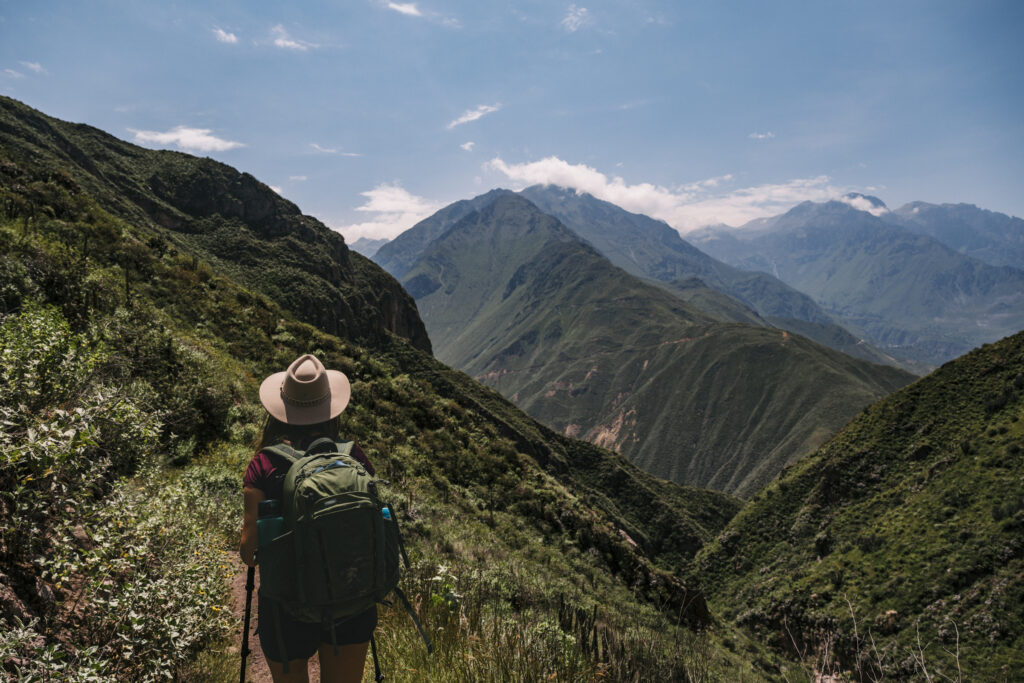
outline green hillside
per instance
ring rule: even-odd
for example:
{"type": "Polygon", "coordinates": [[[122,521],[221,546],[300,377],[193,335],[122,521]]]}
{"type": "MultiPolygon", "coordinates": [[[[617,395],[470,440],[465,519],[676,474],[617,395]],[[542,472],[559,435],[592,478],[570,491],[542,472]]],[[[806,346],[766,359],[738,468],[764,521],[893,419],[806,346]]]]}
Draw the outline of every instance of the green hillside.
{"type": "Polygon", "coordinates": [[[925,235],[912,232],[884,217],[877,217],[838,201],[821,204],[806,202],[773,219],[759,221],[748,229],[709,234],[696,243],[704,250],[736,266],[770,272],[788,284],[813,297],[825,310],[893,356],[938,365],[975,347],[1024,328],[1024,270],[992,266],[962,254],[925,235]]]}
{"type": "Polygon", "coordinates": [[[641,281],[613,265],[561,224],[518,195],[506,193],[462,219],[432,242],[403,280],[416,299],[440,359],[489,384],[554,430],[618,450],[649,472],[671,480],[743,494],[753,493],[784,466],[813,450],[868,404],[912,380],[912,375],[896,369],[863,362],[776,329],[718,322],[660,287],[641,281]]]}
{"type": "Polygon", "coordinates": [[[699,559],[696,572],[709,587],[712,605],[784,651],[827,652],[832,669],[854,672],[851,680],[879,680],[878,675],[923,680],[921,657],[933,680],[1014,680],[1024,668],[1024,542],[1024,332],[976,350],[869,408],[814,455],[793,466],[749,503],[699,559]]]}
{"type": "Polygon", "coordinates": [[[841,326],[810,297],[766,273],[739,269],[712,258],[683,239],[676,230],[664,223],[640,214],[634,214],[589,195],[554,186],[534,186],[521,191],[523,195],[546,213],[554,216],[591,244],[615,265],[638,277],[651,279],[666,284],[670,290],[723,320],[778,327],[804,336],[818,343],[870,362],[899,365],[896,360],[855,336],[841,326]],[[708,301],[690,298],[695,294],[685,284],[695,279],[720,296],[708,301]],[[749,317],[735,313],[736,302],[741,302],[749,317]],[[722,304],[722,299],[733,301],[732,307],[722,304]],[[751,309],[757,315],[749,316],[751,309]]]}
{"type": "MultiPolygon", "coordinates": [[[[348,249],[341,235],[330,230],[253,177],[213,160],[170,151],[153,151],[129,144],[92,127],[58,121],[9,98],[0,97],[0,144],[10,162],[36,164],[54,171],[70,191],[84,191],[112,216],[150,228],[154,251],[178,250],[205,261],[249,289],[264,294],[313,325],[328,332],[372,344],[382,341],[390,330],[411,340],[419,348],[430,350],[429,341],[411,300],[395,281],[362,256],[348,249]]],[[[43,217],[44,205],[29,191],[12,200],[29,218],[43,217]]],[[[17,176],[8,171],[9,182],[18,183],[17,176]]]]}
{"type": "MultiPolygon", "coordinates": [[[[5,99],[0,156],[0,447],[0,676],[18,679],[135,680],[162,678],[200,681],[237,679],[237,651],[229,647],[241,624],[229,616],[227,582],[236,571],[241,477],[262,417],[255,395],[259,380],[306,352],[314,352],[353,381],[353,400],[344,417],[344,432],[361,444],[391,485],[388,494],[403,522],[414,565],[405,586],[433,632],[438,651],[428,659],[408,618],[397,609],[382,612],[382,642],[391,680],[465,680],[472,662],[487,662],[486,680],[587,680],[599,676],[686,680],[710,671],[726,677],[751,678],[774,667],[756,645],[740,637],[692,629],[712,623],[698,583],[682,579],[686,563],[740,508],[736,498],[659,481],[611,452],[550,432],[491,391],[425,354],[414,307],[401,308],[404,294],[363,290],[395,282],[370,262],[347,252],[330,232],[308,217],[248,224],[243,202],[232,209],[260,269],[331,246],[314,284],[352,318],[323,326],[345,332],[344,339],[305,322],[312,308],[299,299],[293,312],[274,299],[298,294],[258,288],[244,261],[211,254],[219,247],[189,231],[197,223],[227,220],[217,211],[200,220],[171,204],[142,209],[150,195],[117,194],[134,181],[116,175],[122,164],[148,162],[148,180],[177,178],[188,187],[163,186],[159,195],[187,203],[197,181],[225,202],[249,180],[213,162],[142,150],[85,127],[64,124],[5,99]],[[392,330],[378,322],[381,306],[390,306],[392,330]],[[104,145],[96,161],[80,151],[99,141],[104,145]]],[[[263,215],[290,215],[291,205],[251,181],[256,196],[270,199],[263,215]]]]}

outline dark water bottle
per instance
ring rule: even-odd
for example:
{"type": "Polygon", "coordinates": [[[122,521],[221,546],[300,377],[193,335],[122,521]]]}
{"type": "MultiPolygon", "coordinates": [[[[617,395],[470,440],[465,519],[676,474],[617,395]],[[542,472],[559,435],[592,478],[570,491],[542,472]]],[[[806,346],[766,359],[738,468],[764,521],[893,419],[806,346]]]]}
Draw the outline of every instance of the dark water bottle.
{"type": "Polygon", "coordinates": [[[259,502],[257,528],[258,526],[258,546],[263,547],[270,543],[273,539],[281,535],[284,530],[283,517],[281,511],[280,501],[276,499],[270,499],[259,502]]]}

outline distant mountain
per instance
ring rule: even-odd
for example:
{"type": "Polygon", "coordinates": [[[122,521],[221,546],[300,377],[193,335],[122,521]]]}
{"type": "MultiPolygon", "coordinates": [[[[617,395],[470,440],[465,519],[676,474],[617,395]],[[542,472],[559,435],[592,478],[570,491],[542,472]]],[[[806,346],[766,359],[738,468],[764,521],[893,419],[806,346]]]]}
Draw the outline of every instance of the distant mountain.
{"type": "Polygon", "coordinates": [[[780,327],[856,357],[875,362],[896,364],[894,360],[844,329],[810,297],[768,274],[736,268],[707,255],[683,239],[676,230],[664,223],[640,214],[630,213],[615,205],[569,189],[549,185],[529,187],[521,193],[543,211],[552,215],[593,245],[614,264],[641,278],[653,279],[721,319],[780,327]],[[713,297],[701,292],[702,298],[693,299],[688,286],[695,279],[705,286],[727,296],[713,297]],[[743,312],[750,313],[746,306],[758,315],[744,317],[743,312]],[[743,303],[742,307],[726,303],[730,300],[743,303]]]}
{"type": "Polygon", "coordinates": [[[568,228],[524,198],[511,193],[495,193],[438,236],[406,272],[402,282],[417,301],[439,359],[491,385],[535,417],[560,432],[619,450],[650,473],[675,480],[749,495],[787,464],[809,452],[870,402],[909,382],[913,376],[895,369],[863,362],[777,329],[720,322],[658,286],[640,280],[615,266],[568,228]]]}
{"type": "Polygon", "coordinates": [[[932,365],[943,363],[975,347],[1024,328],[1024,270],[992,266],[959,253],[932,238],[896,225],[889,213],[860,210],[849,201],[804,202],[783,215],[757,221],[737,230],[706,230],[691,237],[697,245],[709,253],[738,267],[768,272],[813,297],[830,314],[892,355],[932,365]]]}
{"type": "Polygon", "coordinates": [[[489,203],[502,194],[511,194],[509,190],[495,189],[469,200],[458,201],[445,207],[401,234],[379,249],[373,259],[388,272],[401,281],[412,266],[431,242],[466,215],[489,203]]]}
{"type": "Polygon", "coordinates": [[[1008,266],[1024,269],[1024,219],[986,210],[967,204],[946,204],[938,205],[921,202],[912,202],[894,211],[891,216],[893,220],[909,230],[930,236],[959,252],[995,266],[1008,266]]]}
{"type": "Polygon", "coordinates": [[[389,240],[385,238],[376,239],[372,239],[361,237],[348,246],[353,250],[371,259],[376,253],[380,247],[387,243],[389,240]]]}
{"type": "Polygon", "coordinates": [[[819,450],[786,471],[758,494],[698,558],[696,573],[707,583],[712,605],[784,651],[816,652],[826,646],[843,672],[862,666],[861,675],[844,676],[844,680],[926,680],[917,662],[922,656],[933,680],[1014,680],[1024,668],[1024,541],[1024,332],[978,349],[870,407],[819,450]]]}

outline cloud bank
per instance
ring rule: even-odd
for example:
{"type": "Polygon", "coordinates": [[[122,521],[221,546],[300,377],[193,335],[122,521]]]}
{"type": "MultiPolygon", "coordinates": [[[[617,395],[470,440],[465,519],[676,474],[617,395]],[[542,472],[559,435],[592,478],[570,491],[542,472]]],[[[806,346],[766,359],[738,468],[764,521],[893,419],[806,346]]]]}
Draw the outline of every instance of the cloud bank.
{"type": "Polygon", "coordinates": [[[460,125],[477,120],[488,114],[496,112],[500,110],[501,106],[499,103],[494,105],[479,105],[476,109],[468,110],[459,117],[447,124],[446,128],[450,130],[460,125]]]}
{"type": "Polygon", "coordinates": [[[397,184],[381,184],[371,190],[360,193],[368,200],[361,206],[356,208],[357,211],[376,214],[368,221],[335,227],[350,242],[360,237],[392,239],[441,208],[444,204],[414,195],[397,184]]]}
{"type": "Polygon", "coordinates": [[[166,132],[127,129],[135,135],[135,141],[141,144],[152,144],[164,146],[173,145],[182,150],[200,152],[225,151],[245,146],[243,143],[227,140],[214,136],[210,129],[191,128],[184,126],[178,126],[166,132]]]}
{"type": "Polygon", "coordinates": [[[535,162],[510,164],[497,157],[485,164],[485,168],[496,171],[523,187],[535,184],[553,184],[585,192],[633,212],[641,213],[664,220],[683,234],[703,226],[722,223],[736,227],[756,218],[778,214],[805,200],[823,201],[842,195],[845,190],[831,185],[831,179],[825,175],[773,184],[766,184],[743,188],[727,189],[735,180],[730,174],[676,187],[666,187],[648,183],[628,184],[622,177],[610,177],[584,164],[572,164],[553,156],[535,162]]]}

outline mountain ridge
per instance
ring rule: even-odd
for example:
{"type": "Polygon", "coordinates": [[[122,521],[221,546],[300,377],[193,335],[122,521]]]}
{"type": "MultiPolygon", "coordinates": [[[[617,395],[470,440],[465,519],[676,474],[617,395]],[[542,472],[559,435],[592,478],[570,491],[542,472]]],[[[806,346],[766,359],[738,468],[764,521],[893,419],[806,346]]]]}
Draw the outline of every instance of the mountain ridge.
{"type": "Polygon", "coordinates": [[[404,283],[415,298],[433,339],[438,358],[491,385],[558,432],[580,437],[621,451],[650,472],[679,481],[748,493],[767,481],[787,461],[813,449],[859,409],[912,378],[909,374],[856,360],[778,329],[721,323],[661,287],[640,280],[612,264],[592,246],[521,195],[503,193],[443,231],[405,274],[404,283]],[[816,387],[812,390],[801,390],[796,374],[816,387]]]}

